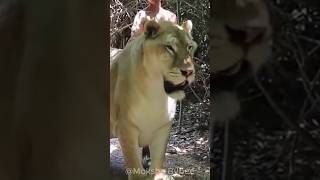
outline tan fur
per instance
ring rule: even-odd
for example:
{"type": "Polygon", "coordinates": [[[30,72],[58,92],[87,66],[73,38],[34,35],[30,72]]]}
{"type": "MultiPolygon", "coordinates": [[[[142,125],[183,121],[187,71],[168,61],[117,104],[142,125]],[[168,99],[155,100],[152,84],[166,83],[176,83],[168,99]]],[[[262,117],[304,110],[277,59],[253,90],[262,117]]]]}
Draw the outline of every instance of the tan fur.
{"type": "MultiPolygon", "coordinates": [[[[123,50],[111,60],[110,79],[110,126],[111,138],[118,137],[126,162],[127,168],[143,169],[138,151],[138,147],[149,145],[152,160],[150,170],[162,170],[167,143],[171,126],[167,110],[168,96],[164,89],[164,79],[177,85],[186,81],[190,83],[194,81],[194,65],[192,60],[194,52],[196,48],[196,44],[192,39],[191,35],[188,30],[183,29],[169,22],[162,22],[158,23],[151,21],[146,23],[145,28],[145,33],[140,35],[129,42],[123,50]],[[193,70],[193,74],[187,77],[182,75],[181,71],[193,70]],[[174,49],[175,55],[166,47],[169,45],[174,49]],[[192,50],[189,52],[190,45],[192,50]]],[[[184,92],[180,90],[177,94],[171,95],[177,98],[184,98],[184,92]]],[[[129,179],[141,179],[142,175],[129,175],[129,179]]],[[[164,173],[159,172],[155,174],[163,178],[170,178],[164,173]]]]}

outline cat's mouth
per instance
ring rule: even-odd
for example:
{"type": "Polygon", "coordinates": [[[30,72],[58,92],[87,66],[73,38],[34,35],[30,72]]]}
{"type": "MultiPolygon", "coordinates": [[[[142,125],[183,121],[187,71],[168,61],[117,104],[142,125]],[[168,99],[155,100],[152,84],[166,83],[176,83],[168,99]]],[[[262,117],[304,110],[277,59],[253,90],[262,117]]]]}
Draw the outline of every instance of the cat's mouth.
{"type": "Polygon", "coordinates": [[[166,93],[169,94],[173,93],[177,91],[184,91],[184,90],[189,84],[187,80],[185,80],[185,81],[181,83],[176,85],[169,81],[166,81],[165,79],[164,84],[164,88],[166,93]]]}

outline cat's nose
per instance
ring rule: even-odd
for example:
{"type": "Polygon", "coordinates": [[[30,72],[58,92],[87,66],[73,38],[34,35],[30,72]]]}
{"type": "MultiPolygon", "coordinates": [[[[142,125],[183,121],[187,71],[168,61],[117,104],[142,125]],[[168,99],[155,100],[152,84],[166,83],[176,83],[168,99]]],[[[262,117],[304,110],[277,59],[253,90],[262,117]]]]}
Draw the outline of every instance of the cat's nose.
{"type": "Polygon", "coordinates": [[[180,70],[182,75],[186,77],[192,76],[191,75],[195,72],[193,70],[180,70]]]}

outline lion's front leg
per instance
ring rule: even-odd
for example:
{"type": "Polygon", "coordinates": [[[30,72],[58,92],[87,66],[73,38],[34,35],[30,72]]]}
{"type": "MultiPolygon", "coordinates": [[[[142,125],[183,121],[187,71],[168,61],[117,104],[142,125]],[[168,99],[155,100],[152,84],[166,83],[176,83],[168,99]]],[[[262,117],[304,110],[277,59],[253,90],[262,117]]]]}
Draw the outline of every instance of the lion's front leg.
{"type": "Polygon", "coordinates": [[[124,124],[123,125],[119,131],[119,135],[118,137],[121,147],[123,155],[125,160],[126,166],[126,172],[128,175],[128,179],[131,180],[139,180],[143,179],[144,175],[139,173],[143,171],[143,169],[141,157],[139,153],[138,137],[139,133],[137,129],[136,128],[132,126],[128,126],[124,124]]]}
{"type": "Polygon", "coordinates": [[[163,166],[163,164],[165,160],[165,154],[168,141],[169,135],[171,128],[171,122],[157,130],[155,134],[152,142],[150,146],[151,164],[150,170],[155,170],[155,173],[154,180],[170,180],[174,179],[171,176],[167,175],[165,170],[163,166]]]}

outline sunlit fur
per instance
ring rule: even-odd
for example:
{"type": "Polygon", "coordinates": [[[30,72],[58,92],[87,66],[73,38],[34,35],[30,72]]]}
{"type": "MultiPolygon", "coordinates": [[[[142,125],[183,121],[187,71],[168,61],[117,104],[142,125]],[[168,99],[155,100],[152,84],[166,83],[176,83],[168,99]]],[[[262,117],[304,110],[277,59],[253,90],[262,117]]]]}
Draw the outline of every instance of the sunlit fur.
{"type": "MultiPolygon", "coordinates": [[[[151,21],[146,23],[145,28],[145,32],[140,35],[129,42],[126,46],[118,55],[112,56],[110,72],[110,134],[111,138],[118,136],[125,159],[128,168],[142,168],[141,159],[138,154],[138,147],[149,146],[152,160],[150,169],[162,169],[164,159],[164,155],[171,125],[168,113],[168,94],[165,92],[164,81],[168,81],[175,85],[187,82],[192,83],[195,77],[193,60],[193,56],[197,44],[193,41],[190,33],[191,29],[186,28],[187,26],[178,27],[178,26],[169,22],[164,22],[158,23],[151,21]],[[181,71],[188,71],[192,70],[193,74],[187,77],[183,75],[181,71]]],[[[169,95],[174,98],[181,99],[185,97],[183,89],[169,95]]],[[[129,176],[129,180],[135,178],[139,179],[139,177],[129,176]]]]}

